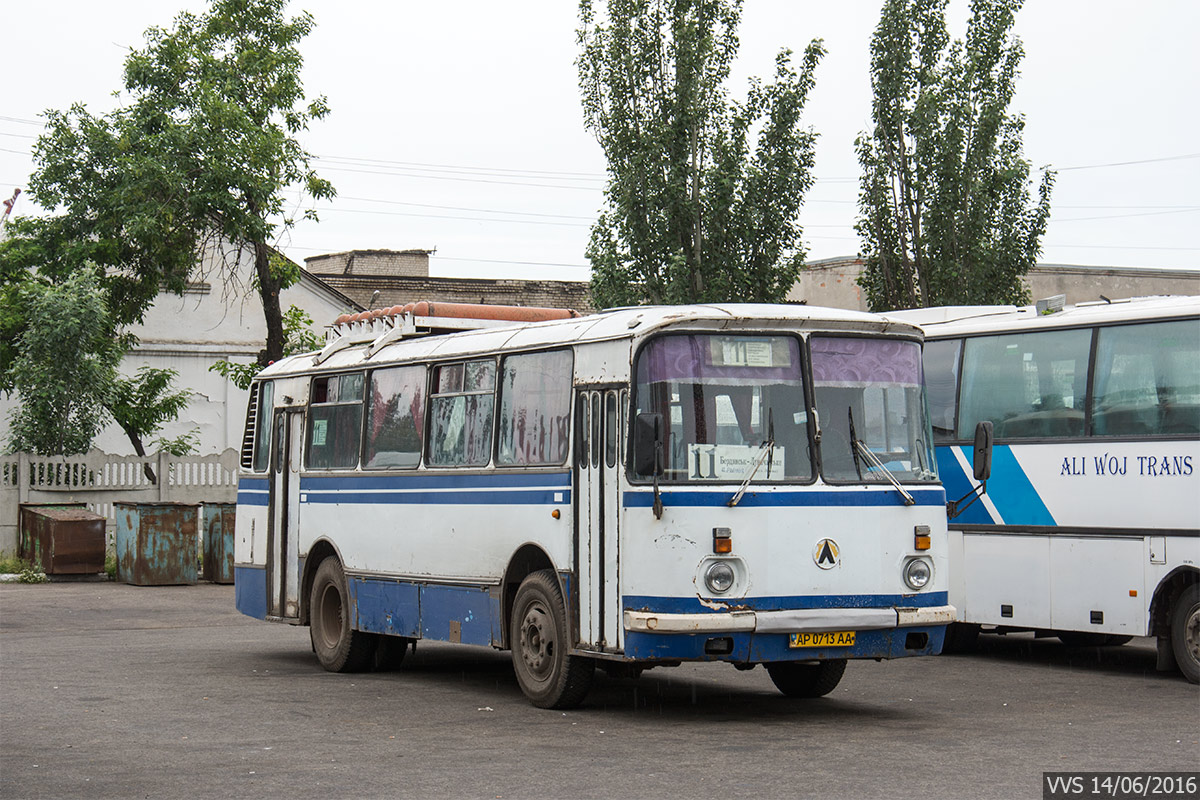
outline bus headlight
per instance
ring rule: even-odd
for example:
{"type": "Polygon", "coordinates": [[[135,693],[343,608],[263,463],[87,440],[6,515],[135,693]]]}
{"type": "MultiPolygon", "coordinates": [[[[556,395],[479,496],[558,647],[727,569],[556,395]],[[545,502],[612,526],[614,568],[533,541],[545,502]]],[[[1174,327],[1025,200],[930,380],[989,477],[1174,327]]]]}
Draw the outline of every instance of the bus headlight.
{"type": "Polygon", "coordinates": [[[931,581],[933,570],[932,565],[927,559],[915,558],[906,562],[903,568],[903,577],[906,584],[913,590],[921,590],[931,581]]]}
{"type": "Polygon", "coordinates": [[[728,591],[733,585],[735,580],[735,572],[729,564],[723,561],[714,561],[706,570],[704,574],[706,586],[713,594],[721,594],[728,591]]]}

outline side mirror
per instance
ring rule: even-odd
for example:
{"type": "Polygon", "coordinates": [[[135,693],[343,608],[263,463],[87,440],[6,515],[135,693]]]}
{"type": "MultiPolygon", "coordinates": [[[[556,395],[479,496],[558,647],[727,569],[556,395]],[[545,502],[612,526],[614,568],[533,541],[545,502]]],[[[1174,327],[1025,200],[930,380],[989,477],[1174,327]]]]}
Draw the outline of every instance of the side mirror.
{"type": "Polygon", "coordinates": [[[985,482],[990,477],[993,451],[993,425],[991,421],[981,421],[976,425],[973,449],[973,459],[974,477],[976,481],[985,482]]]}
{"type": "Polygon", "coordinates": [[[634,442],[634,470],[639,475],[658,476],[663,473],[661,453],[663,436],[662,415],[653,413],[640,413],[635,419],[634,442]]]}

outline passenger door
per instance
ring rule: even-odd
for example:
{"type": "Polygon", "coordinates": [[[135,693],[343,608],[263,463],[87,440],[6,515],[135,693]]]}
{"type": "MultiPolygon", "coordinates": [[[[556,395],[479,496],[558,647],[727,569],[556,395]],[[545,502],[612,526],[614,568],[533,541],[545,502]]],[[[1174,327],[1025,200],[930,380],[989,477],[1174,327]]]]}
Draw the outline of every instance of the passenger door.
{"type": "Polygon", "coordinates": [[[579,586],[579,634],[583,643],[599,649],[613,651],[622,648],[621,599],[619,585],[619,535],[621,495],[619,477],[622,459],[624,406],[628,393],[609,387],[589,387],[578,390],[576,401],[576,511],[579,531],[576,564],[579,586]]]}
{"type": "Polygon", "coordinates": [[[304,413],[301,409],[284,409],[276,410],[273,424],[269,505],[268,512],[269,521],[267,559],[267,617],[296,620],[299,615],[298,537],[299,483],[300,461],[302,446],[304,413]]]}

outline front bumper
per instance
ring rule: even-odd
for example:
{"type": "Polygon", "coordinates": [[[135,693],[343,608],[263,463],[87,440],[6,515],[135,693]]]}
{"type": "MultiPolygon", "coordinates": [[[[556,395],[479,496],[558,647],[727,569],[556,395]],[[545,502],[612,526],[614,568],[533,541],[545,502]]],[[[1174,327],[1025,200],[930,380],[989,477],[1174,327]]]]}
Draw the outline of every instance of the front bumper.
{"type": "Polygon", "coordinates": [[[887,630],[896,628],[940,626],[956,621],[956,608],[951,605],[930,607],[794,609],[765,611],[741,610],[707,613],[666,613],[624,610],[624,627],[627,632],[662,634],[772,633],[887,630]]]}

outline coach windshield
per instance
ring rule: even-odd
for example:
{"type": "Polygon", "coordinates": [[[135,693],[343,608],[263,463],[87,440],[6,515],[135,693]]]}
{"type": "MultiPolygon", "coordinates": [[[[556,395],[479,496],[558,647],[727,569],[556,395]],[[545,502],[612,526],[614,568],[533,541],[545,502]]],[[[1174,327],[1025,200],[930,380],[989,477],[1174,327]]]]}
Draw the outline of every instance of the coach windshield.
{"type": "Polygon", "coordinates": [[[935,481],[937,477],[931,442],[931,431],[923,390],[921,346],[913,341],[857,337],[813,337],[810,341],[814,394],[821,432],[819,446],[822,476],[832,482],[886,482],[891,477],[902,482],[935,481]]]}
{"type": "Polygon", "coordinates": [[[769,335],[682,334],[658,337],[643,347],[637,363],[636,412],[658,414],[663,421],[663,482],[716,482],[739,483],[752,474],[754,483],[811,480],[812,472],[799,340],[793,336],[769,335]]]}

